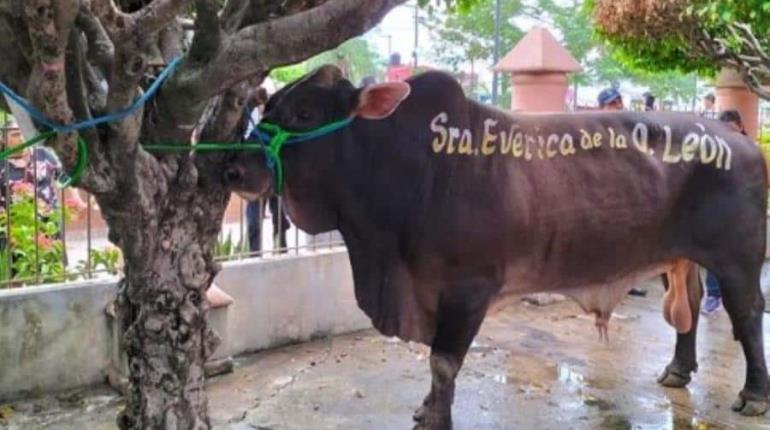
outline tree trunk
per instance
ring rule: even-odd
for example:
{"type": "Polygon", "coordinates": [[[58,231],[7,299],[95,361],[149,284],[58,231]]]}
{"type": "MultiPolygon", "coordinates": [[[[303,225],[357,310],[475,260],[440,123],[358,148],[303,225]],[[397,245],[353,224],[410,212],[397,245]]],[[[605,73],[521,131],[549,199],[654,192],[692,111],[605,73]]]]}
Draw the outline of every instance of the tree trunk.
{"type": "MultiPolygon", "coordinates": [[[[218,270],[208,250],[217,237],[220,223],[199,223],[201,219],[220,220],[228,199],[220,194],[220,198],[214,198],[208,206],[200,207],[200,198],[192,198],[182,202],[168,202],[165,219],[160,222],[159,234],[145,236],[141,251],[132,248],[132,244],[122,244],[126,262],[126,278],[121,282],[117,304],[118,318],[125,331],[123,336],[130,372],[130,388],[125,409],[117,419],[120,429],[210,429],[205,391],[204,363],[219,343],[219,337],[207,327],[208,304],[205,298],[206,292],[218,270]]],[[[128,225],[124,228],[139,228],[139,225],[128,225]]],[[[169,195],[179,194],[170,189],[169,195]]],[[[198,190],[202,195],[212,195],[198,190]]]]}
{"type": "Polygon", "coordinates": [[[76,185],[94,195],[110,230],[108,238],[122,250],[126,269],[116,306],[128,357],[130,390],[119,424],[122,429],[210,429],[204,385],[204,363],[217,345],[217,337],[207,328],[205,294],[219,268],[211,256],[229,197],[220,178],[227,154],[189,154],[193,131],[201,132],[201,141],[239,142],[244,128],[244,105],[250,96],[247,87],[258,85],[273,67],[301,61],[372,28],[390,9],[407,0],[293,0],[286,2],[193,0],[0,0],[0,81],[28,99],[52,123],[71,125],[127,109],[158,75],[149,68],[160,59],[185,58],[149,101],[129,114],[95,126],[85,126],[76,132],[53,126],[59,133],[48,142],[58,154],[67,172],[73,172],[81,142],[88,150],[87,162],[76,185]],[[189,48],[181,49],[178,18],[190,16],[194,7],[194,37],[189,48]],[[171,154],[145,152],[142,144],[175,143],[185,150],[171,154]]]}

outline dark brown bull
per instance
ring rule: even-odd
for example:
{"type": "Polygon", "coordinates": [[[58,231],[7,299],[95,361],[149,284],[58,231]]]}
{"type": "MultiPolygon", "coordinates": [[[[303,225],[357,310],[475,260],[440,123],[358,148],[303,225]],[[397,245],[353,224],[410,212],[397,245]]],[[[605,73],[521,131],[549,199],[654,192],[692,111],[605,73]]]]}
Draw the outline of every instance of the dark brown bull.
{"type": "MultiPolygon", "coordinates": [[[[636,281],[667,272],[672,282],[664,302],[664,317],[679,330],[674,357],[658,381],[667,386],[685,386],[696,368],[695,339],[701,290],[692,261],[717,274],[735,337],[743,347],[747,365],[746,382],[733,409],[745,415],[758,415],[767,409],[768,380],[763,349],[762,318],[764,303],[758,283],[765,250],[767,182],[765,163],[755,143],[717,122],[683,114],[598,113],[539,115],[512,115],[466,99],[458,83],[445,73],[429,72],[404,83],[385,83],[357,90],[332,67],[324,67],[275,94],[267,104],[262,133],[275,146],[282,131],[305,132],[351,117],[352,121],[300,143],[287,144],[271,164],[285,169],[285,200],[290,217],[302,230],[315,233],[339,229],[348,247],[358,303],[381,333],[431,345],[432,388],[414,417],[423,429],[449,429],[455,379],[470,344],[492,303],[507,295],[538,291],[558,291],[573,297],[587,311],[594,313],[603,332],[613,309],[636,281]]],[[[250,198],[263,196],[279,186],[261,153],[240,154],[225,172],[225,181],[236,191],[250,198]]]]}

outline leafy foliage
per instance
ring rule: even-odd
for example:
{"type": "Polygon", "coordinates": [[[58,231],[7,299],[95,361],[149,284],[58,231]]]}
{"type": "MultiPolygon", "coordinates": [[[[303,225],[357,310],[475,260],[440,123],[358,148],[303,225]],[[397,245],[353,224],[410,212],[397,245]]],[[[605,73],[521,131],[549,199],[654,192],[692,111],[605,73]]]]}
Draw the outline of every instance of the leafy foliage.
{"type": "Polygon", "coordinates": [[[284,84],[291,82],[299,78],[309,71],[321,65],[330,63],[339,64],[341,60],[346,63],[343,68],[349,68],[350,75],[349,79],[356,85],[363,77],[378,74],[384,63],[384,59],[370,46],[369,42],[362,38],[355,38],[344,43],[335,49],[327,51],[311,58],[304,62],[290,66],[274,69],[271,73],[271,78],[284,84]]]}
{"type": "Polygon", "coordinates": [[[274,80],[283,84],[287,84],[302,77],[306,72],[306,65],[307,64],[303,63],[293,65],[277,68],[271,71],[270,77],[274,80]]]}
{"type": "Polygon", "coordinates": [[[308,71],[324,64],[334,63],[342,66],[343,70],[349,65],[349,74],[348,78],[356,85],[363,77],[378,74],[384,64],[384,60],[370,45],[368,41],[362,38],[354,38],[342,44],[334,50],[327,51],[309,59],[307,62],[308,71]],[[339,64],[341,60],[348,64],[339,64]]]}
{"type": "Polygon", "coordinates": [[[80,260],[77,265],[78,272],[85,273],[88,271],[97,271],[102,270],[111,275],[117,275],[122,265],[122,254],[119,248],[113,247],[106,247],[102,250],[92,249],[89,255],[90,262],[86,262],[86,260],[80,260]]]}
{"type": "Polygon", "coordinates": [[[61,282],[65,281],[65,270],[63,262],[64,252],[63,243],[56,238],[60,230],[61,210],[49,207],[39,198],[36,205],[31,185],[16,183],[8,210],[0,210],[0,231],[3,236],[9,235],[6,241],[6,248],[2,250],[0,269],[0,280],[15,280],[28,282],[39,279],[41,283],[61,282]]]}
{"type": "Polygon", "coordinates": [[[592,14],[597,34],[611,47],[614,58],[633,70],[646,71],[674,70],[699,73],[704,76],[713,76],[720,66],[730,65],[737,68],[758,81],[769,76],[770,61],[746,62],[748,58],[760,57],[770,49],[770,0],[657,0],[642,2],[634,0],[587,0],[585,6],[588,13],[592,14]]]}
{"type": "Polygon", "coordinates": [[[249,251],[248,240],[244,238],[237,242],[234,242],[230,233],[228,233],[225,237],[219,240],[215,246],[214,253],[215,258],[227,258],[242,253],[248,253],[249,251]]]}
{"type": "MultiPolygon", "coordinates": [[[[479,4],[466,12],[450,13],[444,16],[432,15],[428,22],[429,28],[437,36],[436,40],[435,59],[457,71],[465,62],[492,61],[494,46],[494,21],[495,5],[494,1],[486,1],[479,4]]],[[[514,45],[525,34],[517,27],[501,21],[500,36],[500,42],[501,50],[514,45]]],[[[524,9],[520,0],[503,0],[501,4],[501,17],[510,17],[520,15],[524,9]]]]}
{"type": "MultiPolygon", "coordinates": [[[[570,76],[571,81],[584,85],[609,85],[627,80],[646,87],[660,99],[669,99],[678,103],[690,100],[696,96],[695,78],[679,71],[652,71],[633,68],[609,54],[607,45],[595,37],[592,27],[592,6],[583,7],[583,0],[575,0],[570,3],[553,0],[540,0],[524,2],[520,0],[501,0],[501,55],[514,46],[523,37],[523,31],[517,27],[515,18],[523,18],[545,24],[557,30],[565,46],[582,65],[584,72],[570,76]]],[[[435,59],[457,71],[469,62],[480,61],[491,61],[494,42],[494,1],[476,2],[469,11],[456,10],[443,16],[439,15],[432,16],[429,23],[436,37],[435,41],[437,45],[435,59]]],[[[505,107],[510,100],[508,79],[502,78],[503,88],[499,103],[505,107]]],[[[588,4],[596,0],[586,0],[588,4]]]]}

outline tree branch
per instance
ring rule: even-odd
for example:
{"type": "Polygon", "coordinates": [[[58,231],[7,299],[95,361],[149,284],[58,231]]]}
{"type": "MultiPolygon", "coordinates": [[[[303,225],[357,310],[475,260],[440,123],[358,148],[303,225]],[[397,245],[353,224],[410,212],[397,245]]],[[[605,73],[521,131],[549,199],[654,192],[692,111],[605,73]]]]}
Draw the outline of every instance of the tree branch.
{"type": "MultiPolygon", "coordinates": [[[[65,68],[65,49],[78,9],[73,0],[33,0],[24,3],[24,14],[35,53],[35,60],[27,92],[31,101],[52,121],[62,124],[71,123],[74,118],[67,99],[65,68]]],[[[71,169],[75,164],[77,157],[77,133],[58,133],[53,145],[67,169],[71,169]]]]}
{"type": "Polygon", "coordinates": [[[28,36],[28,32],[22,21],[10,15],[0,14],[0,50],[3,54],[2,62],[0,60],[0,80],[21,94],[26,88],[31,72],[31,63],[24,52],[31,52],[32,50],[28,40],[22,41],[28,36]]]}
{"type": "Polygon", "coordinates": [[[189,0],[155,0],[138,11],[134,12],[132,16],[135,20],[133,30],[138,30],[144,33],[156,33],[159,31],[171,21],[175,19],[181,8],[187,4],[189,0]]]}
{"type": "Polygon", "coordinates": [[[225,42],[223,48],[209,64],[201,69],[183,71],[179,76],[187,81],[178,83],[189,89],[196,100],[204,100],[223,92],[236,83],[251,76],[266,72],[275,67],[299,62],[315,54],[329,49],[372,28],[393,8],[407,0],[331,0],[318,7],[293,15],[244,28],[231,36],[225,42]]]}
{"type": "Polygon", "coordinates": [[[89,61],[99,68],[104,76],[110,76],[114,54],[114,46],[102,24],[85,2],[80,7],[76,22],[78,26],[84,33],[88,42],[88,47],[87,52],[89,61]]]}
{"type": "Polygon", "coordinates": [[[331,0],[287,0],[281,1],[257,0],[229,0],[222,11],[221,18],[225,31],[229,34],[248,26],[294,14],[322,5],[331,0]]]}
{"type": "Polygon", "coordinates": [[[98,18],[114,42],[120,33],[125,30],[128,25],[132,20],[131,15],[124,13],[116,6],[112,0],[91,0],[91,9],[98,18]]]}
{"type": "Polygon", "coordinates": [[[195,0],[197,16],[195,22],[195,31],[188,57],[192,62],[205,63],[215,56],[219,50],[222,38],[222,32],[219,19],[217,15],[218,7],[216,0],[195,0]]]}
{"type": "MultiPolygon", "coordinates": [[[[89,105],[88,88],[85,75],[88,65],[79,33],[73,31],[70,35],[69,47],[65,59],[67,78],[67,94],[70,101],[75,118],[79,120],[91,119],[92,117],[89,105]]],[[[88,164],[79,184],[83,188],[96,195],[113,192],[115,188],[115,171],[109,167],[104,158],[101,139],[96,129],[90,128],[79,131],[86,142],[89,152],[88,164]]]]}
{"type": "Polygon", "coordinates": [[[696,48],[704,55],[723,65],[731,67],[738,71],[747,87],[762,99],[770,100],[770,91],[764,88],[763,82],[770,74],[770,56],[747,24],[730,24],[729,29],[733,36],[740,44],[737,49],[724,38],[715,37],[705,30],[697,31],[694,36],[696,48]]]}

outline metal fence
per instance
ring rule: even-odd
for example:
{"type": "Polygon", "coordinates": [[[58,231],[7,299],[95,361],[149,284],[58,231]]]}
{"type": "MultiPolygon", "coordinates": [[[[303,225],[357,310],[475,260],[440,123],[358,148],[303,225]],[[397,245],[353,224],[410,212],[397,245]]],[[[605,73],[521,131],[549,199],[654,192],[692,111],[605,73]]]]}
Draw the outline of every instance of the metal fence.
{"type": "MultiPolygon", "coordinates": [[[[120,251],[107,240],[107,226],[94,199],[84,191],[73,188],[65,190],[56,186],[49,157],[56,158],[51,151],[39,147],[0,162],[0,289],[41,284],[74,281],[118,274],[123,266],[120,251]],[[78,193],[85,206],[79,210],[72,207],[73,193],[78,193]]],[[[283,204],[279,199],[273,203],[274,214],[267,210],[265,202],[257,204],[256,216],[252,217],[252,241],[256,237],[259,244],[249,243],[249,220],[246,216],[246,202],[234,195],[223,219],[222,230],[215,252],[217,261],[251,258],[271,258],[282,255],[299,255],[328,249],[344,245],[338,233],[311,236],[298,231],[283,215],[283,204]],[[277,223],[271,222],[274,216],[277,223]]],[[[20,131],[9,123],[10,116],[0,110],[0,143],[4,150],[20,131]]]]}

